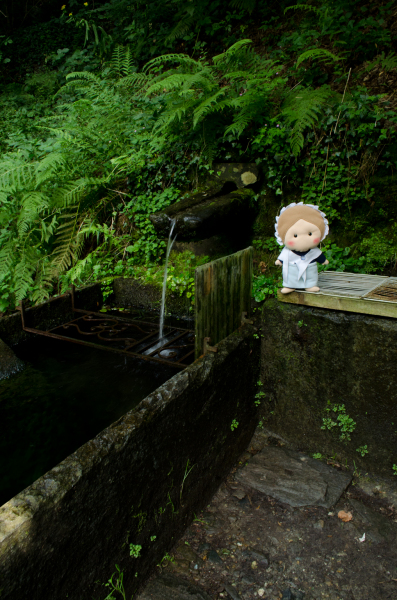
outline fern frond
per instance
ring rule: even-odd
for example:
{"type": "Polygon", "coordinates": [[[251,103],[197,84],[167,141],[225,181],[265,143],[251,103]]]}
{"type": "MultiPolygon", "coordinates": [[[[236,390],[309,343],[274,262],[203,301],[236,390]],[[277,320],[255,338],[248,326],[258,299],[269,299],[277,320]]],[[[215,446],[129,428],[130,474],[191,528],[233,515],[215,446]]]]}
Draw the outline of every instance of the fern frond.
{"type": "Polygon", "coordinates": [[[64,184],[63,186],[58,188],[54,190],[52,197],[52,207],[64,208],[68,206],[74,205],[78,203],[83,195],[87,188],[87,183],[86,179],[78,179],[78,180],[68,184],[64,184]]]}
{"type": "Polygon", "coordinates": [[[248,39],[240,40],[234,44],[224,52],[221,54],[214,56],[213,59],[214,65],[224,61],[229,59],[234,56],[238,53],[249,44],[252,44],[252,40],[248,39]]]}
{"type": "Polygon", "coordinates": [[[151,79],[144,73],[134,73],[122,78],[116,83],[116,87],[126,87],[126,88],[130,87],[138,90],[142,90],[145,86],[151,79]]]}
{"type": "Polygon", "coordinates": [[[34,291],[32,295],[32,300],[39,303],[44,301],[49,298],[54,286],[54,279],[57,277],[58,273],[56,273],[51,263],[40,261],[36,267],[35,280],[35,287],[34,291]]]}
{"type": "Polygon", "coordinates": [[[24,233],[26,233],[32,223],[37,219],[39,214],[45,212],[49,207],[49,200],[47,196],[41,192],[29,192],[22,197],[21,208],[17,221],[17,226],[20,238],[22,238],[24,233]]]}
{"type": "Polygon", "coordinates": [[[59,152],[51,152],[38,163],[36,167],[36,189],[44,182],[51,178],[54,174],[57,169],[62,166],[66,164],[66,159],[65,155],[59,152]]]}
{"type": "Polygon", "coordinates": [[[125,47],[118,45],[114,50],[110,64],[111,70],[116,73],[119,78],[127,76],[133,73],[136,69],[134,62],[134,58],[132,54],[130,46],[125,47]]]}
{"type": "Polygon", "coordinates": [[[306,4],[301,4],[299,5],[295,5],[287,7],[284,11],[284,15],[288,10],[305,10],[314,12],[319,15],[321,11],[316,7],[312,5],[306,4]]]}
{"type": "Polygon", "coordinates": [[[386,56],[384,51],[375,59],[366,65],[365,71],[369,71],[373,68],[379,64],[384,71],[391,71],[397,68],[397,56],[394,51],[392,51],[386,56]]]}
{"type": "Polygon", "coordinates": [[[24,249],[20,256],[20,261],[16,264],[14,272],[15,286],[15,296],[17,301],[22,300],[26,295],[28,290],[33,284],[33,279],[32,275],[34,274],[37,257],[35,251],[27,245],[24,249]]]}
{"type": "Polygon", "coordinates": [[[318,59],[324,61],[328,60],[327,65],[331,62],[340,60],[340,58],[335,55],[327,50],[320,48],[315,48],[304,52],[299,56],[296,63],[297,68],[303,61],[313,59],[318,59]]]}
{"type": "Polygon", "coordinates": [[[225,95],[227,91],[229,86],[225,86],[219,90],[214,94],[208,98],[197,107],[193,114],[193,128],[195,128],[200,120],[201,120],[211,112],[212,112],[216,106],[217,102],[220,97],[225,95]]]}
{"type": "Polygon", "coordinates": [[[58,90],[54,97],[55,98],[59,95],[71,89],[75,89],[80,86],[80,90],[85,90],[90,88],[95,90],[97,93],[103,89],[103,82],[98,76],[91,72],[87,71],[77,72],[69,73],[66,77],[67,83],[58,90]]]}
{"type": "Polygon", "coordinates": [[[288,95],[285,101],[281,114],[288,125],[293,126],[290,138],[290,143],[292,152],[296,157],[303,147],[304,141],[303,133],[307,128],[311,127],[318,121],[319,115],[329,99],[336,94],[327,86],[325,85],[315,90],[309,89],[295,89],[293,95],[288,95]]]}
{"type": "Polygon", "coordinates": [[[196,18],[194,15],[194,11],[189,14],[185,14],[174,27],[167,37],[165,41],[173,41],[176,39],[181,37],[190,31],[196,20],[196,18]]]}
{"type": "Polygon", "coordinates": [[[16,254],[16,244],[14,239],[13,239],[4,244],[0,252],[0,275],[4,275],[8,273],[11,267],[15,260],[16,254]]]}
{"type": "Polygon", "coordinates": [[[245,10],[249,12],[251,14],[255,8],[256,0],[232,0],[231,5],[232,6],[237,8],[241,10],[245,10]]]}
{"type": "Polygon", "coordinates": [[[58,228],[56,238],[56,246],[50,257],[53,268],[54,275],[66,270],[74,260],[77,260],[85,237],[78,233],[79,225],[81,220],[78,207],[75,213],[63,214],[61,218],[61,223],[58,228]]]}
{"type": "Polygon", "coordinates": [[[18,190],[23,189],[34,182],[35,171],[35,167],[34,163],[27,163],[20,161],[5,160],[0,163],[0,188],[3,191],[7,190],[9,194],[18,190]]]}
{"type": "Polygon", "coordinates": [[[182,66],[190,66],[194,67],[198,70],[202,68],[200,61],[196,61],[187,55],[183,54],[179,54],[173,53],[174,54],[161,55],[150,60],[143,68],[143,72],[146,73],[151,69],[158,66],[163,65],[170,62],[174,62],[179,64],[182,66]]]}
{"type": "Polygon", "coordinates": [[[147,89],[146,94],[148,96],[159,92],[164,90],[169,91],[177,88],[181,86],[185,83],[186,78],[186,74],[179,74],[175,73],[153,84],[147,89]]]}

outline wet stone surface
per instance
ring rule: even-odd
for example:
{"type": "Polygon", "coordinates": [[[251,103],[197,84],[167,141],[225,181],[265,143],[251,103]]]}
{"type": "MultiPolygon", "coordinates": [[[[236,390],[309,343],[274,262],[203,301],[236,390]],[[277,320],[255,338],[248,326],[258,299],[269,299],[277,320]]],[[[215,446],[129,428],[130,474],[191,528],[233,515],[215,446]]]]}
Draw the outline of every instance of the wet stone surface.
{"type": "Polygon", "coordinates": [[[236,478],[239,482],[271,496],[294,507],[312,505],[316,505],[330,508],[339,498],[351,481],[351,475],[334,469],[301,453],[284,448],[276,447],[266,447],[252,458],[247,466],[236,474],[236,478]]]}
{"type": "Polygon", "coordinates": [[[0,338],[0,380],[7,378],[23,369],[24,364],[4,342],[0,338]]]}
{"type": "MultiPolygon", "coordinates": [[[[353,482],[331,508],[320,506],[302,506],[294,507],[242,482],[242,472],[250,470],[250,464],[256,454],[262,450],[261,444],[266,443],[266,437],[256,433],[247,452],[241,457],[238,465],[221,486],[206,510],[199,514],[172,551],[172,561],[163,563],[162,574],[172,574],[180,583],[189,582],[195,585],[212,600],[222,599],[247,600],[261,598],[267,600],[395,600],[397,596],[397,508],[386,498],[368,494],[359,487],[359,479],[353,482]],[[354,517],[349,523],[337,518],[340,510],[350,511],[354,517]]],[[[137,600],[169,600],[160,591],[162,581],[158,572],[137,600]],[[147,590],[158,590],[154,595],[146,596],[147,590]]],[[[340,469],[333,469],[336,476],[351,477],[340,469]]],[[[188,592],[182,599],[199,598],[188,592]]]]}

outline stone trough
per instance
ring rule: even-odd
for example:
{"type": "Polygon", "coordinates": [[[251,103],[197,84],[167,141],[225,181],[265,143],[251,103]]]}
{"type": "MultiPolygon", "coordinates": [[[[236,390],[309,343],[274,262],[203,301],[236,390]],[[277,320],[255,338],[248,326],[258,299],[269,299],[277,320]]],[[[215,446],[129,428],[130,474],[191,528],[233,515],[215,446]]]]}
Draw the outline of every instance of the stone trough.
{"type": "MultiPolygon", "coordinates": [[[[253,337],[254,329],[247,324],[218,345],[218,353],[206,355],[170,379],[131,411],[80,448],[0,508],[0,586],[2,599],[37,600],[45,597],[77,599],[106,596],[104,585],[118,564],[125,574],[126,590],[128,597],[140,587],[199,511],[203,509],[250,440],[257,422],[257,409],[253,400],[259,367],[259,342],[253,337]],[[129,544],[142,546],[138,558],[131,558],[129,544]]],[[[35,325],[48,326],[63,318],[64,298],[29,311],[29,317],[35,325]]],[[[1,323],[3,338],[15,341],[14,319],[21,319],[18,314],[1,323]]],[[[89,309],[96,305],[96,288],[80,293],[80,300],[89,309]]]]}

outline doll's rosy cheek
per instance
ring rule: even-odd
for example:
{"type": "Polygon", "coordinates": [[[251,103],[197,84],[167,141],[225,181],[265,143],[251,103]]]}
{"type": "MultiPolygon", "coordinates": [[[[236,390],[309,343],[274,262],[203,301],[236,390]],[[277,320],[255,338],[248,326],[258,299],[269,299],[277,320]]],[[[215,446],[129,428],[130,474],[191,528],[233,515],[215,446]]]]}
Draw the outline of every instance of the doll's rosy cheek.
{"type": "Polygon", "coordinates": [[[316,238],[314,238],[313,241],[316,245],[317,244],[320,242],[320,238],[318,237],[316,238]]]}
{"type": "Polygon", "coordinates": [[[292,241],[290,241],[286,244],[290,246],[294,246],[294,242],[292,241]]]}

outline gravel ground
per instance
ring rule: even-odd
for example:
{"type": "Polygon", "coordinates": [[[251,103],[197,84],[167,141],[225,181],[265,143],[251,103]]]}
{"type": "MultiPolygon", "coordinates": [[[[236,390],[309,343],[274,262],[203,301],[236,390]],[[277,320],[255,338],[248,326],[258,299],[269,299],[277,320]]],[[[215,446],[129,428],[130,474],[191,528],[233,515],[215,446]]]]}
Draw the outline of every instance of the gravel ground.
{"type": "Polygon", "coordinates": [[[267,600],[397,600],[397,512],[393,503],[397,497],[392,485],[377,480],[371,489],[371,478],[354,477],[352,484],[342,496],[336,506],[329,510],[319,507],[294,508],[237,482],[235,476],[237,469],[244,468],[246,462],[266,444],[283,444],[257,431],[247,452],[242,456],[238,465],[222,485],[205,511],[199,514],[172,552],[172,561],[163,564],[163,571],[200,586],[212,599],[229,598],[236,600],[260,598],[267,600]],[[352,514],[352,519],[345,523],[337,516],[340,509],[352,514]]]}

